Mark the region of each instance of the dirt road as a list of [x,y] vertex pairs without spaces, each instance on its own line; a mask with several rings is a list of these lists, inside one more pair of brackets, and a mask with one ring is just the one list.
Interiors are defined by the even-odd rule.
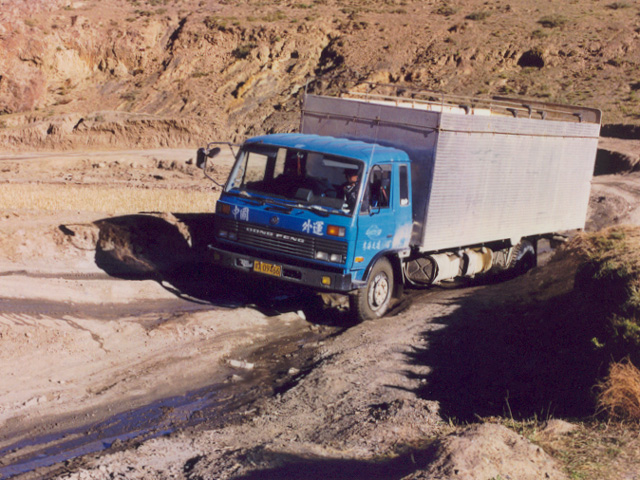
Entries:
[[[468,391],[444,365],[461,338],[452,327],[508,301],[540,295],[540,284],[546,291],[567,289],[571,272],[538,270],[528,276],[500,284],[414,292],[390,317],[359,325],[349,323],[339,305],[310,321],[303,318],[307,299],[295,290],[268,291],[261,285],[214,270],[202,260],[211,228],[209,215],[189,212],[203,211],[192,191],[215,198],[216,190],[198,175],[188,151],[103,153],[98,157],[87,154],[13,158],[0,156],[6,186],[52,188],[57,201],[72,205],[51,210],[40,196],[35,208],[15,207],[5,197],[0,222],[0,363],[0,478],[189,478],[436,478],[433,469],[485,472],[488,478],[509,472],[517,478],[565,478],[557,464],[527,441],[502,427],[472,427],[454,440],[487,447],[479,460],[450,453],[469,450],[444,436],[453,429],[443,418],[465,417],[464,404],[482,397],[487,415],[504,413],[506,393],[498,388],[494,393]],[[639,219],[636,175],[598,177],[593,185],[589,228]],[[146,189],[158,195],[180,194],[191,208],[175,215],[122,210],[119,198],[138,195]],[[97,187],[84,198],[104,196],[105,188],[117,191],[116,199],[101,197],[105,209],[82,209],[62,195],[79,185]],[[218,164],[212,173],[224,179],[229,161]],[[449,347],[434,348],[441,331]],[[445,450],[452,459],[448,465],[437,462]],[[455,395],[442,389],[448,383],[457,385]]]
[[[206,264],[184,265],[178,272],[158,256],[168,243],[150,246],[145,235],[170,233],[174,226],[157,216],[141,215],[102,219],[97,224],[73,222],[50,226],[37,214],[23,213],[17,218],[27,219],[18,232],[32,262],[6,259],[0,279],[1,388],[0,427],[0,476],[5,477],[83,453],[100,450],[114,441],[157,435],[161,421],[139,413],[141,408],[167,410],[168,405],[152,405],[158,399],[171,399],[171,422],[198,423],[204,418],[201,414],[237,392],[238,388],[258,390],[257,378],[269,385],[276,384],[279,369],[299,368],[314,351],[309,347],[335,329],[311,326],[297,312],[303,307],[289,294],[276,297],[253,294],[249,287],[232,278],[221,277]],[[124,423],[118,415],[130,411],[128,424],[115,429],[110,423]],[[258,362],[246,360],[257,349],[265,352]],[[217,391],[203,402],[204,391]],[[194,412],[200,412],[200,419],[189,419]],[[133,235],[138,243],[130,243]],[[298,353],[298,345],[306,346]]]

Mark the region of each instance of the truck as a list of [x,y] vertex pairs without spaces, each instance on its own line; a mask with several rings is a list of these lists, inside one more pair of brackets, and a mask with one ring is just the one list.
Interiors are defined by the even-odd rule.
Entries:
[[[315,292],[347,294],[351,311],[360,321],[384,316],[406,288],[422,288],[456,279],[504,271],[524,270],[535,265],[537,244],[543,238],[554,239],[560,233],[584,228],[599,136],[601,113],[598,109],[505,97],[478,98],[449,95],[435,92],[405,91],[402,95],[370,92],[346,92],[336,97],[304,93],[299,132],[268,134],[250,138],[235,147],[235,162],[215,207],[214,237],[209,247],[212,263],[278,282],[290,282]],[[206,170],[207,160],[219,153],[222,142],[212,142],[197,151],[197,164]]]

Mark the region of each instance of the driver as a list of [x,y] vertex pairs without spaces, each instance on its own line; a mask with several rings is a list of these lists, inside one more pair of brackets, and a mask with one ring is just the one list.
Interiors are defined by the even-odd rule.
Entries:
[[353,209],[357,199],[358,187],[358,169],[345,169],[344,173],[346,181],[341,185],[339,192],[350,210]]

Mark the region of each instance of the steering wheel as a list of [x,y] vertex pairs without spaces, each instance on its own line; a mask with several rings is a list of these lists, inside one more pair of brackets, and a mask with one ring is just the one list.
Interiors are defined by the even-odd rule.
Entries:
[[335,188],[331,187],[330,187],[323,190],[321,195],[326,197],[337,198],[337,191]]

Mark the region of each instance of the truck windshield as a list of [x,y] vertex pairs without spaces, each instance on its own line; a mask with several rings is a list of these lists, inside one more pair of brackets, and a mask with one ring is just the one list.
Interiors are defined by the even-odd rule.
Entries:
[[228,192],[240,191],[284,199],[306,207],[320,207],[339,211],[344,214],[352,214],[357,200],[363,163],[356,160],[326,155],[321,153],[289,148],[263,145],[246,145],[240,151],[227,187]]

